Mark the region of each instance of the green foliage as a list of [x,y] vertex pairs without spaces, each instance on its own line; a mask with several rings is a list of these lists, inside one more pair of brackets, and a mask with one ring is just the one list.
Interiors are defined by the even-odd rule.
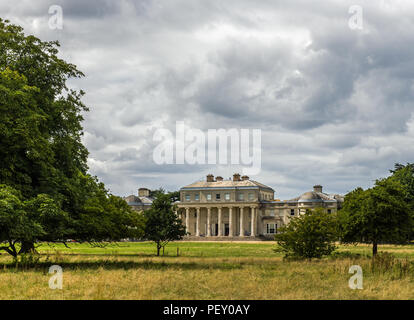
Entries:
[[308,258],[306,259],[319,258],[330,254],[336,249],[335,244],[335,240],[337,240],[337,222],[335,214],[329,214],[322,208],[317,208],[311,211],[309,210],[303,215],[292,218],[288,225],[280,228],[280,233],[275,236],[278,246],[274,251],[284,253],[285,257],[298,258]]
[[145,234],[145,238],[155,242],[157,246],[157,255],[160,255],[160,249],[165,247],[170,241],[179,240],[186,234],[185,225],[184,227],[181,220],[175,213],[176,208],[173,204],[169,194],[159,194],[153,203],[151,209],[144,212],[145,220],[146,218]]
[[57,242],[64,242],[68,239],[73,239],[83,242],[115,241],[130,237],[138,238],[143,236],[144,228],[144,218],[130,209],[125,201],[110,194],[96,178],[87,174],[87,160],[88,152],[81,142],[83,132],[82,123],[82,112],[89,110],[81,101],[84,92],[69,89],[66,84],[68,79],[84,76],[74,65],[66,62],[58,57],[59,42],[45,42],[33,36],[26,36],[21,28],[0,19],[0,206],[0,242],[4,244],[1,249],[13,255],[35,252],[34,243],[38,241]]
[[155,198],[156,198],[160,195],[167,194],[170,196],[172,202],[179,201],[180,197],[180,192],[178,191],[166,192],[164,188],[161,187],[161,188],[155,190],[151,190],[150,193],[150,197]]
[[81,112],[88,110],[80,100],[84,92],[67,89],[66,82],[69,78],[80,77],[84,75],[73,65],[68,63],[57,57],[59,42],[44,42],[33,36],[25,36],[21,27],[13,25],[0,19],[0,139],[1,143],[0,148],[0,183],[9,185],[19,191],[24,198],[34,197],[43,193],[48,194],[57,199],[62,197],[66,185],[70,183],[73,176],[80,172],[86,175],[87,167],[86,163],[88,152],[81,142],[82,130],[81,122],[83,118]]
[[395,166],[394,170],[391,170],[392,175],[391,177],[402,185],[406,191],[406,201],[412,210],[414,210],[414,164],[408,163],[405,166],[397,163]]
[[36,199],[28,201],[21,201],[19,192],[12,188],[4,185],[0,185],[0,242],[4,244],[0,248],[15,257],[22,252],[18,250],[17,245],[27,242],[33,242],[42,237],[47,233],[41,223],[42,216],[32,214],[36,211],[40,211],[43,216],[51,214],[56,210],[56,207],[50,204],[50,199],[44,195],[39,195]]
[[407,192],[402,184],[391,176],[386,179],[377,180],[373,188],[365,190],[358,188],[346,195],[343,208],[339,211],[339,216],[342,242],[347,243],[364,242],[373,244],[373,255],[377,254],[377,245],[382,242],[393,243],[406,243],[409,239],[409,234],[412,228],[412,222],[411,211],[406,201],[407,197]]

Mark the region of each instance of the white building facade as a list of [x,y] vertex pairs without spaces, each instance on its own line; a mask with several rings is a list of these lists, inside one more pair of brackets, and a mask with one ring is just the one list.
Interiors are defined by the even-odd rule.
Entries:
[[270,187],[253,180],[246,176],[234,174],[232,179],[225,180],[221,177],[215,177],[210,174],[205,181],[196,182],[180,189],[180,201],[176,203],[178,208],[177,213],[181,218],[189,234],[188,238],[212,240],[229,239],[270,239],[277,233],[279,228],[287,224],[292,217],[305,213],[307,209],[322,207],[331,213],[335,212],[340,208],[344,198],[336,194],[327,194],[322,191],[322,186],[316,185],[312,191],[307,192],[296,198],[284,201],[274,200],[275,191]]

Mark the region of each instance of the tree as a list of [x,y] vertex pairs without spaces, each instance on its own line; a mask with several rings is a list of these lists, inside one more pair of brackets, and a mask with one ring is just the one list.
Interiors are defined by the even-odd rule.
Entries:
[[[0,241],[3,245],[0,249],[4,250],[15,257],[22,252],[33,252],[35,247],[31,245],[38,239],[53,234],[57,234],[61,235],[63,225],[61,222],[65,220],[66,216],[64,212],[58,208],[52,199],[46,195],[39,195],[35,198],[23,202],[18,191],[10,187],[4,185],[0,185]],[[20,245],[20,250],[17,249]]]
[[44,42],[33,36],[25,36],[21,27],[13,25],[0,19],[0,142],[0,183],[8,185],[21,192],[23,198],[30,198],[42,193],[51,195],[55,199],[61,199],[66,193],[66,187],[78,173],[86,174],[88,152],[81,142],[83,131],[81,123],[83,119],[82,112],[89,110],[82,102],[83,91],[75,91],[68,88],[66,83],[69,78],[78,78],[84,76],[75,66],[57,57],[59,42]]
[[160,249],[165,247],[170,241],[181,240],[186,233],[185,226],[183,226],[181,219],[175,214],[176,206],[172,202],[169,194],[159,194],[153,203],[151,208],[143,213],[146,220],[145,233],[145,238],[156,243],[157,249],[157,256],[160,256]]
[[110,194],[98,180],[87,173],[88,169],[87,162],[88,151],[81,140],[83,134],[82,113],[88,111],[81,99],[85,92],[69,89],[66,80],[83,76],[76,66],[58,58],[58,41],[45,42],[33,36],[25,36],[22,28],[0,19],[0,181],[3,195],[0,228],[0,242],[5,244],[1,249],[14,254],[33,252],[35,241],[64,242],[68,239],[92,243],[103,241],[116,241],[130,236],[143,237],[143,217],[133,212],[123,200]]
[[303,215],[292,218],[288,225],[280,228],[280,233],[274,236],[279,246],[274,251],[284,253],[286,257],[297,257],[310,259],[315,258],[320,258],[331,253],[336,249],[335,242],[337,239],[337,224],[336,215],[328,213],[322,208],[316,208],[313,210],[309,210]]
[[160,195],[164,194],[168,194],[173,202],[179,201],[180,197],[180,192],[178,191],[166,192],[164,188],[160,187],[159,189],[153,190],[150,191],[150,197],[155,198],[156,198]]
[[150,197],[152,198],[156,198],[161,194],[165,194],[165,189],[161,187],[159,188],[154,190],[150,190]]
[[391,176],[389,178],[377,180],[373,188],[365,190],[358,188],[354,190],[345,196],[344,205],[339,214],[341,240],[345,243],[351,243],[362,242],[371,243],[373,256],[377,254],[378,248],[378,244],[383,242],[394,243],[405,243],[409,241],[409,234],[412,228],[412,219],[410,209],[406,201],[407,197],[407,192],[403,185]]

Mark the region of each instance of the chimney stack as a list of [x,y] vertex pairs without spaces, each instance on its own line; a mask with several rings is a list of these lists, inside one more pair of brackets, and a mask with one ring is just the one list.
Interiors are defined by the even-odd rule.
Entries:
[[139,188],[138,191],[138,196],[141,197],[149,197],[150,193],[150,190],[146,188]]
[[314,188],[314,192],[322,193],[322,191],[323,187],[320,185],[316,185],[312,188]]
[[205,181],[210,182],[214,182],[214,175],[210,174],[207,175],[207,180]]
[[216,181],[223,181],[223,177],[219,176],[217,176],[216,179]]
[[241,179],[244,181],[249,180],[249,177],[245,175],[244,176],[243,175]]
[[233,181],[241,181],[240,176],[240,174],[236,173],[233,175]]

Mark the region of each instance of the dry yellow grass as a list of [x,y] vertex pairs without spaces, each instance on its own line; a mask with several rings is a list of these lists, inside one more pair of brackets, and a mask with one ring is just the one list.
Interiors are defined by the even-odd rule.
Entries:
[[[285,261],[280,257],[260,258],[254,257],[205,258],[199,257],[171,257],[167,258],[128,256],[108,256],[102,257],[79,255],[59,255],[50,257],[47,263],[44,256],[38,267],[17,270],[9,265],[3,268],[0,273],[0,299],[414,299],[414,278],[409,274],[399,275],[388,273],[376,273],[371,270],[369,258],[353,260],[347,258],[339,259],[328,259],[317,261]],[[48,286],[49,277],[48,266],[55,263],[60,264],[64,267],[63,280],[63,290],[51,290]],[[364,290],[351,290],[348,286],[349,275],[348,270],[352,264],[360,264],[364,271]],[[2,255],[0,265],[11,259]]]

